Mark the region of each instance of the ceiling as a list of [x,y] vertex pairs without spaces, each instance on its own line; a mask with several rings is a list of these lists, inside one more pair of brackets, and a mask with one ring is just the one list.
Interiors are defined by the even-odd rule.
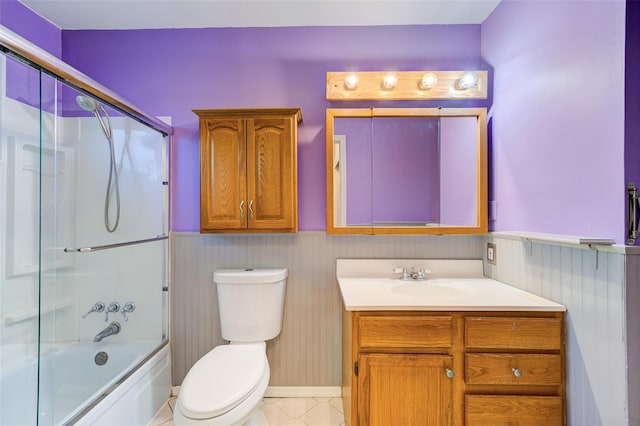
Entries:
[[20,0],[24,5],[62,29],[122,29],[244,27],[313,26],[337,26],[437,24],[481,24],[501,0]]

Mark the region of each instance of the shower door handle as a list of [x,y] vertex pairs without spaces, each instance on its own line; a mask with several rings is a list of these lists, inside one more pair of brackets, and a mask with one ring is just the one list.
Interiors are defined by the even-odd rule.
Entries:
[[244,209],[243,211],[244,200],[241,200],[240,203],[239,207],[240,211],[240,219],[244,219]]

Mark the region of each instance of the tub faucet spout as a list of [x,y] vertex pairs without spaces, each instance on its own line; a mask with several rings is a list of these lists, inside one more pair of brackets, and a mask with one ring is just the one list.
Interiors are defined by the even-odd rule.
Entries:
[[94,342],[99,342],[103,340],[105,338],[109,336],[114,335],[119,333],[121,329],[121,325],[117,321],[113,321],[104,329],[97,334],[94,339]]

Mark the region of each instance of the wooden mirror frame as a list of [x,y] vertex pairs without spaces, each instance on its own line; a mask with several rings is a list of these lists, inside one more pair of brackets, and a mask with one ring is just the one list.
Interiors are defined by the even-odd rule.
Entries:
[[[487,115],[486,108],[327,108],[326,114],[326,234],[385,235],[403,234],[430,235],[459,234],[487,234],[488,226],[487,127]],[[476,146],[477,150],[477,221],[475,226],[440,226],[410,227],[352,226],[336,227],[334,223],[334,194],[333,171],[334,139],[334,118],[373,118],[376,117],[476,117],[478,126]]]

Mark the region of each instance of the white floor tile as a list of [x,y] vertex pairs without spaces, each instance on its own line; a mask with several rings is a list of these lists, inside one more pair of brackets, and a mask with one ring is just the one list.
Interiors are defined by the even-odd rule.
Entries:
[[[344,426],[344,416],[342,412],[342,403],[340,398],[264,398],[257,408],[266,416],[269,426]],[[162,407],[148,426],[173,426],[173,409],[177,398],[172,397]]]
[[302,416],[319,403],[315,399],[311,398],[284,398],[276,404],[278,406],[291,417],[298,418]]

